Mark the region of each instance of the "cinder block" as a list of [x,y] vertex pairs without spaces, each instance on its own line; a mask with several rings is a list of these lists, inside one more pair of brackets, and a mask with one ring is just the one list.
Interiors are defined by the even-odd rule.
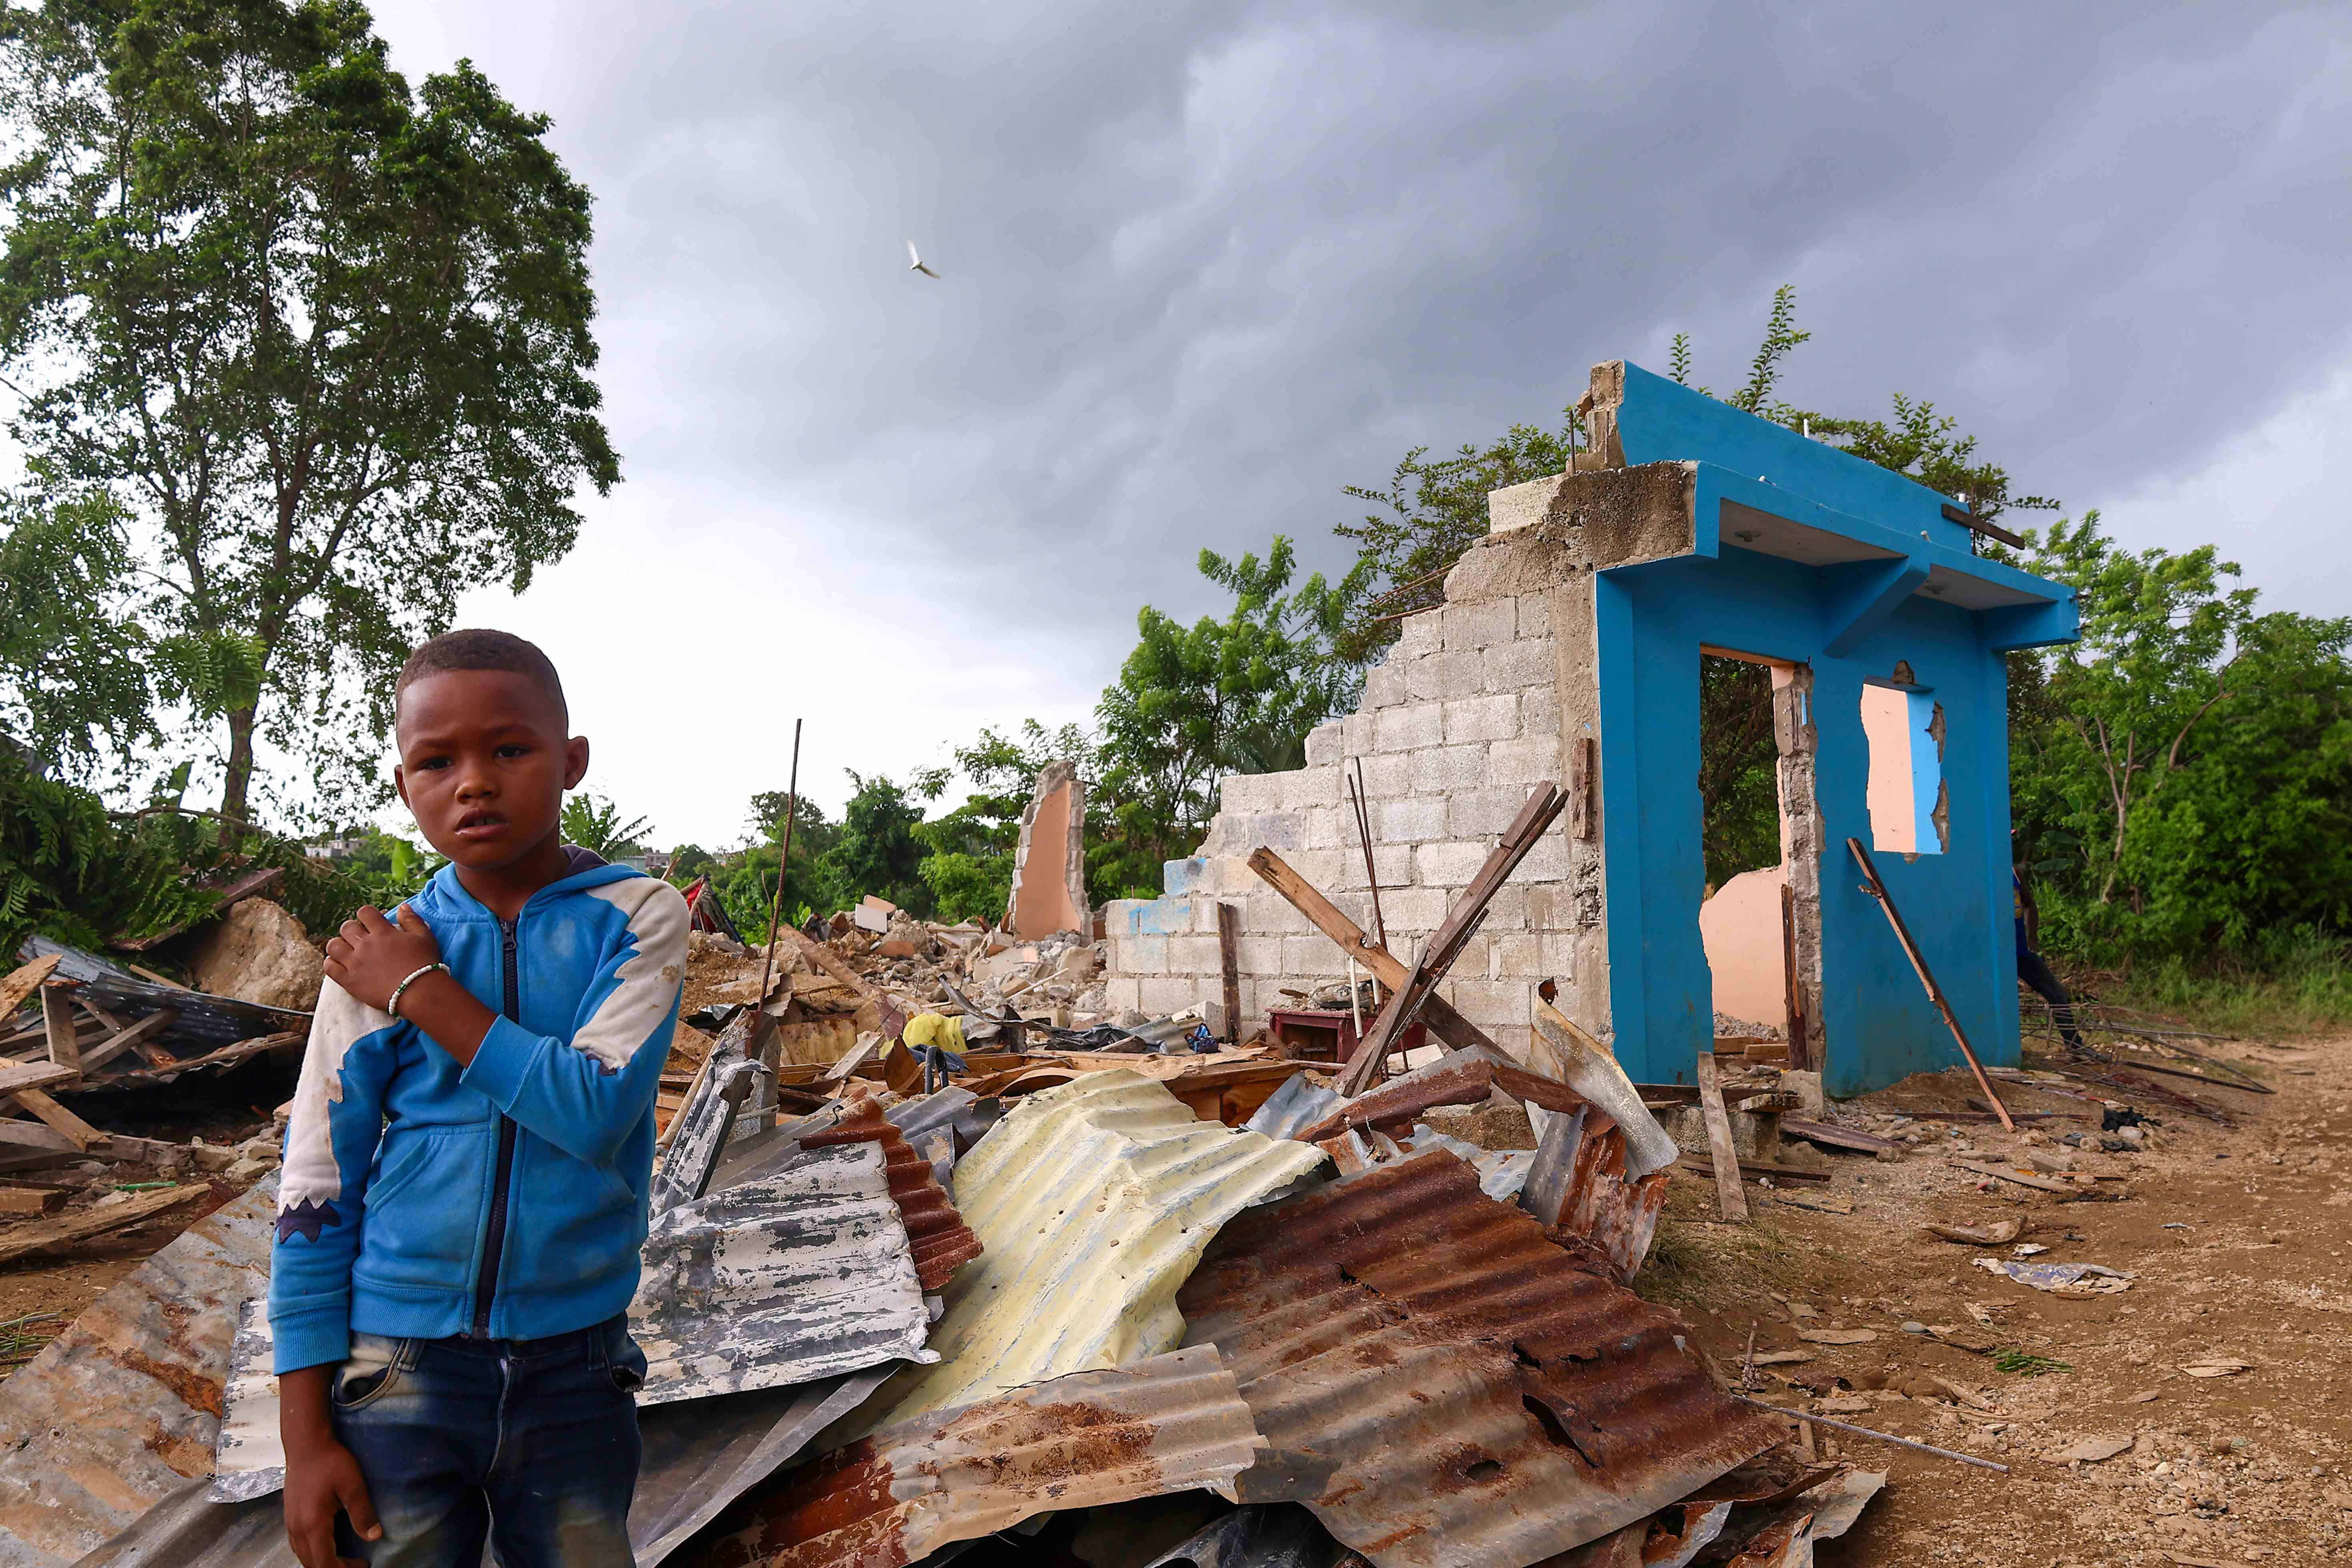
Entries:
[[1501,693],[1447,701],[1444,705],[1444,738],[1448,744],[1508,741],[1518,735],[1518,696],[1515,693]]
[[1442,706],[1435,702],[1422,702],[1381,710],[1377,716],[1377,750],[1385,752],[1406,752],[1440,743],[1443,736]]
[[1486,649],[1482,657],[1482,677],[1485,689],[1493,692],[1522,690],[1539,684],[1549,685],[1555,677],[1555,655],[1549,640],[1522,639]]
[[1139,1010],[1140,981],[1130,975],[1113,975],[1104,982],[1108,1007],[1113,1015],[1125,1010],[1133,1009]]
[[1350,762],[1361,762],[1370,772],[1369,755],[1374,751],[1375,721],[1368,709],[1359,713],[1350,715],[1346,720],[1346,753]]
[[1526,933],[1502,933],[1492,936],[1488,975],[1499,979],[1538,980],[1544,976],[1541,937]]
[[1167,897],[1146,903],[1139,912],[1134,927],[1135,934],[1144,936],[1163,936],[1190,933],[1194,928],[1194,903],[1190,895]]
[[1139,930],[1139,921],[1142,910],[1152,900],[1130,899],[1111,900],[1106,904],[1104,916],[1107,934],[1113,938],[1138,933]]
[[1488,847],[1479,841],[1449,840],[1418,845],[1414,856],[1414,880],[1422,886],[1454,888],[1466,885],[1475,876],[1488,856]]
[[1414,660],[1407,674],[1408,695],[1414,700],[1429,700],[1475,693],[1483,689],[1481,657],[1477,652],[1447,650]]
[[1403,795],[1411,792],[1411,761],[1409,752],[1377,752],[1370,754],[1358,753],[1361,768],[1361,787],[1367,802]]
[[1308,850],[1287,854],[1285,858],[1297,872],[1318,888],[1327,889],[1337,883],[1351,861],[1360,861],[1360,854],[1338,849]]
[[1529,687],[1520,696],[1520,724],[1522,735],[1529,737],[1556,737],[1559,734],[1560,703],[1556,685],[1547,680],[1541,684]]
[[1527,792],[1518,786],[1470,789],[1448,796],[1449,831],[1455,837],[1490,839],[1506,830],[1524,805]]
[[1539,932],[1566,928],[1567,921],[1556,919],[1556,911],[1565,910],[1565,901],[1556,885],[1538,885],[1518,889],[1525,902],[1525,919],[1520,922],[1528,931]]
[[[1301,977],[1319,978],[1344,967],[1344,959],[1336,945],[1326,935],[1318,934],[1286,937],[1283,942],[1282,975],[1294,981]],[[1300,985],[1298,989],[1311,989],[1309,985]]]
[[1318,725],[1308,731],[1305,744],[1306,757],[1310,768],[1319,765],[1339,763],[1345,752],[1345,721],[1340,719],[1333,719]]
[[1396,705],[1408,700],[1403,661],[1392,652],[1382,664],[1368,671],[1361,700],[1362,709],[1369,710]]
[[1526,919],[1527,904],[1529,889],[1515,879],[1500,889],[1487,905],[1487,914],[1480,928],[1488,933],[1522,932],[1528,929]]
[[1205,992],[1214,986],[1205,986],[1199,976],[1170,977],[1145,977],[1140,983],[1138,1005],[1140,1010],[1156,1017],[1164,1016],[1185,1008],[1196,1005],[1207,999]]
[[1251,815],[1277,808],[1279,805],[1279,786],[1269,774],[1230,774],[1221,780],[1218,795],[1219,811],[1237,816]]
[[1492,947],[1491,940],[1482,930],[1465,942],[1449,973],[1452,976],[1465,980],[1486,979],[1489,968]]
[[[1220,929],[1217,912],[1220,904],[1237,901],[1228,898],[1203,898],[1196,900],[1195,918],[1193,929],[1195,934],[1217,936]],[[1256,880],[1254,874],[1249,874],[1254,884]],[[1246,867],[1244,863],[1243,868],[1246,874]]]
[[1397,947],[1394,938],[1398,932],[1424,933],[1433,932],[1444,919],[1449,901],[1446,889],[1423,887],[1384,888],[1381,897],[1384,915],[1391,938],[1391,947],[1399,958],[1410,960],[1406,952]]
[[1442,645],[1442,623],[1438,613],[1423,612],[1408,616],[1400,623],[1400,636],[1391,656],[1392,659],[1401,655],[1408,659],[1438,651]]
[[1528,785],[1544,781],[1564,784],[1559,772],[1559,741],[1554,737],[1496,742],[1488,750],[1487,778],[1494,784]]
[[1516,875],[1535,881],[1559,881],[1567,878],[1569,867],[1569,846],[1561,824],[1556,823],[1528,851]]
[[1340,805],[1308,810],[1303,814],[1306,826],[1306,847],[1309,848],[1344,848],[1352,846],[1356,838],[1355,820],[1352,809]]
[[[1412,845],[1382,843],[1376,839],[1374,848],[1375,872],[1383,889],[1411,883]],[[1348,905],[1337,895],[1342,889],[1360,894],[1367,887],[1360,847],[1350,846],[1344,869],[1335,887],[1323,889],[1345,909]]]
[[1454,1005],[1467,1019],[1485,1027],[1516,1025],[1524,1026],[1529,1024],[1531,986],[1520,980],[1461,979],[1454,982]]
[[1537,592],[1519,596],[1517,602],[1517,634],[1520,640],[1548,639],[1549,634],[1549,599],[1544,593]]
[[1279,781],[1279,806],[1286,811],[1302,811],[1309,807],[1335,805],[1344,798],[1341,770],[1334,761],[1332,765],[1312,767],[1268,776]]
[[1441,795],[1478,789],[1486,783],[1488,769],[1486,749],[1482,743],[1431,747],[1411,753],[1412,788],[1416,796]]
[[1238,961],[1244,974],[1280,974],[1283,971],[1283,944],[1286,939],[1278,936],[1242,936],[1237,944]]
[[1446,805],[1442,796],[1414,796],[1381,803],[1377,809],[1380,838],[1392,842],[1409,842],[1443,837],[1445,832]]
[[1476,650],[1512,641],[1517,634],[1516,600],[1507,597],[1473,605],[1449,605],[1444,611],[1444,645],[1449,650]]
[[1142,936],[1124,940],[1118,945],[1116,966],[1121,973],[1140,976],[1155,976],[1169,973],[1169,945],[1171,939],[1164,936]]
[[1222,974],[1222,963],[1219,940],[1213,936],[1191,935],[1166,939],[1168,958],[1166,968],[1169,973],[1210,975]]
[[1307,835],[1304,813],[1276,810],[1258,813],[1236,822],[1229,835],[1232,850],[1245,856],[1248,851],[1262,846],[1274,848],[1286,854],[1304,847]]

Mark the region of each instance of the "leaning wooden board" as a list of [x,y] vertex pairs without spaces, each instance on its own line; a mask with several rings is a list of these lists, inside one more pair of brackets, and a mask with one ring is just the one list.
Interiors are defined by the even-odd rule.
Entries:
[[164,1212],[210,1194],[210,1186],[200,1183],[184,1186],[131,1194],[123,1202],[79,1211],[75,1214],[25,1226],[0,1236],[0,1263],[45,1247],[84,1239],[131,1227]]

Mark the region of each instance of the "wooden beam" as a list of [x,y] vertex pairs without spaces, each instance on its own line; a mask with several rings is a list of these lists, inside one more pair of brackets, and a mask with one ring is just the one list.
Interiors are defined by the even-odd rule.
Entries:
[[13,1096],[27,1089],[38,1089],[79,1079],[79,1069],[48,1062],[0,1064],[0,1096]]
[[[1260,847],[1248,858],[1249,867],[1342,951],[1368,967],[1381,985],[1391,993],[1402,987],[1410,972],[1407,966],[1366,932],[1270,848]],[[1433,994],[1424,1005],[1422,1016],[1431,1031],[1453,1048],[1500,1047],[1443,999]]]
[[1856,837],[1845,839],[1865,879],[1865,890],[1877,900],[1933,1004],[1942,1018],[1982,1091],[2006,1130],[2013,1132],[2016,1127],[2005,1105],[1995,1090],[1916,943],[1891,898],[1868,851]]
[[1342,1094],[1360,1094],[1380,1071],[1391,1047],[1414,1020],[1483,919],[1487,907],[1509,876],[1568,805],[1568,796],[1554,784],[1547,780],[1534,786],[1522,808],[1469,885],[1458,895],[1402,985],[1392,992],[1348,1064],[1339,1087]]
[[73,1018],[68,990],[65,985],[53,984],[41,986],[41,995],[47,1055],[52,1064],[78,1074],[83,1069],[83,1059],[77,1039],[77,1024]]
[[1239,910],[1234,904],[1220,902],[1216,906],[1222,975],[1222,998],[1225,1017],[1226,1037],[1231,1044],[1240,1045],[1245,1037],[1240,1014],[1240,995],[1238,962]]
[[136,1021],[83,1054],[81,1059],[82,1070],[87,1071],[104,1065],[124,1052],[142,1045],[163,1032],[178,1019],[176,1009],[165,1008]]
[[0,1185],[0,1215],[20,1215],[49,1214],[63,1206],[68,1195],[64,1190],[11,1185]]
[[1745,1222],[1748,1215],[1727,1112],[1721,1094],[1715,1057],[1711,1051],[1696,1054],[1696,1086],[1711,1155],[1720,1215],[1726,1221]]
[[107,1139],[108,1135],[87,1122],[39,1089],[21,1089],[14,1095],[12,1103],[26,1110],[46,1125],[68,1140],[78,1151],[85,1152]]
[[47,981],[61,961],[62,955],[53,953],[35,960],[0,977],[0,1020],[10,1016]]
[[20,1226],[0,1237],[0,1263],[47,1247],[85,1239],[138,1226],[166,1211],[210,1194],[210,1187],[199,1182],[181,1187],[128,1194],[123,1203],[89,1208],[63,1217]]

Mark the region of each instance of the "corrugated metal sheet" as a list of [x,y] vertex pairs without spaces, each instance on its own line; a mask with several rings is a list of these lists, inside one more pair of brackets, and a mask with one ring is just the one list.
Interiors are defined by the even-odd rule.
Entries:
[[[631,1510],[629,1532],[638,1568],[655,1568],[738,1498],[797,1457],[821,1427],[858,1405],[888,1373],[874,1368],[790,1389],[766,1390],[649,1409],[639,1418],[645,1455]],[[295,1560],[285,1540],[281,1504],[273,1496],[228,1505],[210,1500],[206,1483],[199,1479],[163,1500],[119,1536],[77,1564],[75,1568],[294,1568]]]
[[631,1309],[632,1331],[650,1363],[641,1405],[799,1384],[895,1360],[936,1361],[925,1345],[928,1318],[904,1224],[889,1192],[880,1146],[862,1142],[805,1151],[778,1171],[672,1209],[656,1221],[644,1248],[645,1274]]
[[907,1230],[921,1288],[928,1292],[940,1291],[960,1266],[982,1255],[983,1245],[950,1202],[929,1161],[918,1154],[901,1130],[887,1119],[874,1099],[861,1099],[827,1130],[801,1134],[802,1146],[814,1149],[865,1141],[877,1145],[883,1153],[888,1188]]
[[1123,1369],[1073,1373],[978,1403],[897,1422],[787,1477],[746,1504],[739,1530],[708,1553],[713,1564],[758,1563],[765,1568],[901,1568],[943,1545],[999,1531],[1043,1511],[1083,1508],[1200,1488],[1233,1496],[1234,1478],[1265,1447],[1232,1376],[1212,1347],[1160,1355]]
[[1244,1123],[1244,1129],[1276,1138],[1291,1139],[1345,1103],[1345,1099],[1317,1076],[1301,1071],[1287,1080]]
[[169,1007],[179,1016],[152,1042],[179,1061],[166,1068],[128,1052],[89,1071],[83,1084],[67,1086],[60,1093],[91,1086],[168,1081],[186,1069],[223,1068],[263,1049],[299,1040],[309,1028],[310,1015],[146,981],[97,955],[37,936],[24,943],[19,957],[26,962],[56,952],[61,957],[53,977],[77,983],[76,994],[128,1024]]
[[266,1289],[276,1186],[274,1177],[194,1225],[93,1302],[68,1329],[0,1386],[0,1563],[7,1568],[62,1568],[103,1543],[190,1480],[210,1475],[232,1340],[243,1301]]
[[1181,1544],[1150,1562],[1146,1568],[1335,1568],[1342,1557],[1350,1555],[1307,1510],[1295,1503],[1244,1506],[1217,1519]]
[[1415,1124],[1410,1136],[1414,1152],[1439,1147],[1471,1163],[1478,1171],[1480,1188],[1488,1196],[1506,1203],[1515,1200],[1526,1184],[1537,1152],[1532,1150],[1493,1151],[1450,1135],[1439,1132],[1424,1124]]
[[1630,1283],[1643,1263],[1666,1197],[1669,1174],[1663,1169],[1635,1177],[1627,1173],[1632,1150],[1624,1131],[1595,1105],[1550,1118],[1518,1200],[1556,1241],[1581,1251],[1607,1267],[1621,1283]]
[[1165,1087],[1121,1068],[1089,1074],[1023,1100],[958,1164],[957,1205],[987,1251],[960,1269],[945,1293],[946,1310],[929,1342],[945,1357],[937,1367],[903,1373],[870,1426],[985,1398],[1064,1373],[1130,1363],[1173,1348],[1184,1332],[1174,1295],[1221,1225],[1247,1206],[1318,1168],[1325,1157],[1315,1148],[1197,1120]]
[[1576,1266],[1527,1214],[1484,1196],[1472,1166],[1440,1150],[1374,1168],[1237,1219],[1220,1237],[1179,1297],[1192,1343],[1217,1343],[1233,1365],[1263,1431],[1274,1446],[1340,1459],[1329,1488],[1308,1504],[1337,1537],[1384,1568],[1517,1568],[1599,1538],[1675,1501],[1785,1436],[1772,1422],[1729,1401],[1681,1344],[1674,1315]]
[[274,1346],[265,1291],[243,1302],[225,1389],[223,1415],[215,1449],[215,1479],[209,1496],[215,1502],[234,1502],[266,1496],[283,1488],[285,1458],[279,1438],[279,1406],[277,1379],[273,1373]]

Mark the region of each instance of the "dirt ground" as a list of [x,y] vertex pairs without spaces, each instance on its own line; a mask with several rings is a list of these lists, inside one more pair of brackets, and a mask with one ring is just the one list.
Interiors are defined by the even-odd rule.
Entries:
[[[2099,1106],[2003,1083],[2010,1108],[2088,1114],[2091,1119],[2024,1124],[2013,1138],[1994,1126],[1911,1123],[1923,1143],[1897,1159],[1833,1155],[1831,1183],[1769,1192],[1750,1183],[1751,1224],[1717,1224],[1712,1182],[1677,1177],[1643,1291],[1684,1310],[1706,1350],[1737,1380],[1753,1330],[1755,1352],[1804,1352],[1811,1360],[1755,1368],[1756,1397],[2006,1463],[2007,1476],[1817,1428],[1843,1458],[1891,1471],[1888,1487],[1848,1537],[1820,1549],[1830,1568],[2314,1563],[2352,1557],[2352,1364],[2347,1359],[2352,1195],[2340,1178],[2352,1142],[2352,1038],[2231,1049],[2277,1090],[2271,1096],[2162,1080],[2228,1110],[2231,1129],[2116,1089],[2073,1084],[2146,1113],[2147,1153],[2100,1152]],[[2033,1261],[2094,1263],[2132,1275],[2125,1289],[2055,1296],[1975,1266],[1977,1258],[2011,1258],[2017,1246],[2047,1247]],[[2078,1191],[2122,1201],[2077,1201],[1955,1168],[1953,1158],[2022,1170],[2033,1155],[2063,1156],[2095,1180]],[[1975,1089],[1963,1073],[1913,1079],[1844,1110],[1960,1106]],[[2013,1244],[1979,1247],[1931,1237],[1927,1223],[1984,1226],[2021,1221]],[[2062,1458],[2084,1440],[2104,1438],[2122,1451],[2096,1461]],[[1800,1337],[1826,1331],[1866,1331],[1865,1342],[1832,1346]],[[2007,1352],[2063,1365],[2054,1369],[1998,1370]],[[1980,1409],[1927,1379],[1938,1377],[1971,1392]],[[2091,1153],[2055,1142],[2069,1131],[2087,1136]],[[1849,1215],[1794,1206],[1825,1200]]]

